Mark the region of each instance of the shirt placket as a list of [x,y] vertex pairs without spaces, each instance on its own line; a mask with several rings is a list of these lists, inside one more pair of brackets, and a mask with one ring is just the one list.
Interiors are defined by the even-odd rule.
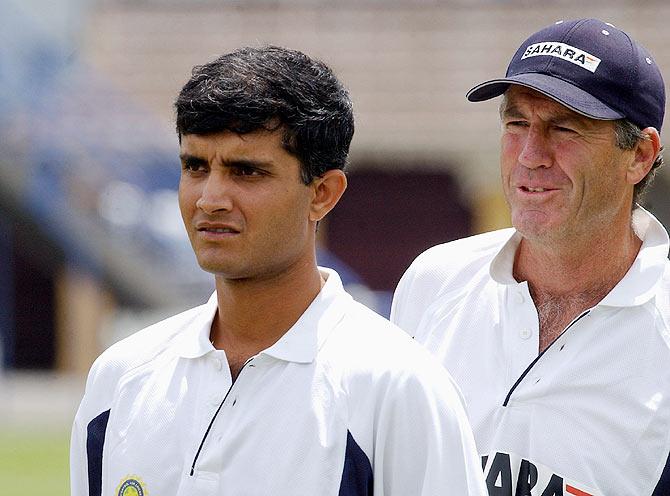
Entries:
[[537,313],[526,282],[517,284],[505,285],[501,308],[505,309],[506,330],[505,341],[508,374],[507,383],[510,388],[524,372],[530,363],[537,357],[539,346],[539,326]]
[[[220,453],[226,445],[226,433],[235,428],[236,423],[234,418],[238,409],[237,406],[238,398],[247,391],[256,365],[257,357],[252,357],[244,364],[237,377],[235,382],[228,381],[229,387],[216,392],[211,396],[210,405],[216,404],[198,441],[200,445],[192,464],[190,472],[193,476],[202,473],[209,474],[219,474],[223,461]],[[227,372],[227,376],[230,377],[227,360],[223,365]]]
[[221,350],[214,350],[199,358],[198,366],[201,370],[199,374],[201,378],[196,399],[196,415],[194,426],[191,430],[190,448],[184,462],[180,484],[177,495],[202,496],[214,494],[219,485],[219,477],[217,473],[198,470],[191,474],[193,463],[197,453],[199,459],[202,455],[198,453],[204,435],[221,404],[226,392],[230,389],[232,381],[225,353]]
[[[588,317],[593,309],[587,309],[569,323],[556,340],[547,347],[542,353],[536,354],[535,358],[529,363],[509,390],[503,406],[508,406],[513,394],[520,395],[525,391],[532,396],[533,387],[536,395],[541,390],[545,391],[552,383],[557,375],[560,375],[563,369],[561,362],[568,362],[578,351],[578,346],[575,339],[570,339],[574,334],[579,322]],[[569,339],[573,345],[568,346]]]

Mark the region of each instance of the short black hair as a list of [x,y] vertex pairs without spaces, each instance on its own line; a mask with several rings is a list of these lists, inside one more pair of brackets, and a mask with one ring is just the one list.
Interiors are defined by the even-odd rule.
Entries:
[[276,46],[269,45],[260,47],[244,47],[223,55],[211,62],[193,68],[192,75],[180,92],[176,100],[176,127],[179,137],[188,134],[204,135],[228,130],[242,135],[261,129],[274,130],[280,128],[284,130],[283,142],[285,149],[301,160],[301,178],[306,185],[329,169],[342,169],[346,167],[350,143],[354,132],[354,121],[352,105],[348,92],[327,65],[298,51]]

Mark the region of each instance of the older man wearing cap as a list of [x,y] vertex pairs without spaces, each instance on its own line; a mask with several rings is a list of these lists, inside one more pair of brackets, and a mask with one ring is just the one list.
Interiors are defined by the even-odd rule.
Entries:
[[652,56],[622,30],[596,19],[558,22],[534,34],[521,45],[510,63],[505,78],[489,80],[468,92],[469,101],[481,101],[502,95],[501,176],[514,227],[467,238],[431,248],[416,259],[401,280],[394,297],[392,319],[438,356],[464,392],[490,495],[614,495],[619,496],[670,495],[670,271],[668,234],[662,225],[636,202],[662,162],[660,136],[665,105],[664,82]]

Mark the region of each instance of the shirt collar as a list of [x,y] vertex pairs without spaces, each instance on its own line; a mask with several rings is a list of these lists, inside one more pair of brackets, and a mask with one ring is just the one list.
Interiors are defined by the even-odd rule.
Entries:
[[[313,361],[318,351],[331,331],[344,315],[344,305],[352,299],[344,289],[340,278],[335,270],[319,267],[320,272],[326,282],[323,287],[309,306],[292,327],[274,344],[260,353],[285,361],[303,363],[309,363]],[[182,335],[177,345],[178,355],[185,358],[197,358],[215,350],[210,341],[211,326],[217,309],[217,299],[215,291],[199,313]]]
[[[641,207],[637,206],[633,213],[632,223],[635,231],[642,241],[642,245],[634,262],[624,277],[599,304],[610,306],[630,306],[643,304],[653,296],[663,274],[670,246],[670,241],[667,232],[660,222],[650,213]],[[521,239],[521,234],[510,228],[510,236],[491,263],[489,269],[490,277],[500,284],[518,284],[513,275],[513,267],[515,255]]]
[[217,304],[216,291],[211,296],[206,304],[201,307],[201,310],[183,333],[177,343],[177,352],[180,357],[189,358],[197,358],[215,350],[210,340],[211,327],[217,308]]
[[599,304],[618,307],[640,305],[650,300],[655,294],[665,269],[670,243],[667,231],[653,215],[639,206],[633,213],[633,228],[642,241],[642,245],[635,260],[624,277]]
[[319,267],[320,272],[326,281],[323,287],[309,306],[294,325],[273,345],[260,353],[285,361],[303,363],[309,363],[314,360],[319,350],[331,332],[343,317],[345,312],[345,305],[352,299],[344,289],[339,276],[334,270]]
[[515,229],[506,229],[509,233],[509,238],[492,261],[489,267],[489,273],[492,279],[497,282],[505,285],[518,284],[513,275],[513,268],[516,252],[521,240],[521,236]]

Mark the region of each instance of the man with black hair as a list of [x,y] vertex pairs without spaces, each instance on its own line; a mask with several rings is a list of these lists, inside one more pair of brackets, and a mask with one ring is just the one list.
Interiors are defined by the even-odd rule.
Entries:
[[514,228],[491,232],[433,247],[418,257],[400,280],[394,299],[391,319],[431,350],[451,373],[465,396],[490,495],[545,496],[664,496],[670,494],[670,288],[669,236],[663,226],[636,202],[662,162],[660,133],[665,109],[665,85],[652,55],[623,31],[596,18],[557,22],[531,35],[514,54],[505,77],[487,81],[473,88],[466,97],[473,102],[501,96],[501,177]]
[[145,329],[109,348],[93,365],[73,429],[71,453],[72,495],[161,495],[355,496],[483,495],[484,489],[474,443],[458,392],[441,366],[400,330],[350,298],[335,272],[315,265],[315,237],[317,224],[335,205],[346,188],[344,169],[354,128],[352,106],[347,92],[326,65],[295,51],[271,46],[236,50],[196,69],[175,102],[182,168],[179,195],[182,217],[200,266],[215,276],[216,290],[209,302]]

